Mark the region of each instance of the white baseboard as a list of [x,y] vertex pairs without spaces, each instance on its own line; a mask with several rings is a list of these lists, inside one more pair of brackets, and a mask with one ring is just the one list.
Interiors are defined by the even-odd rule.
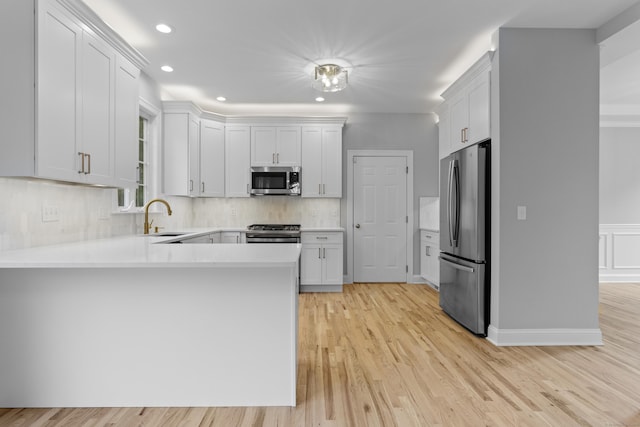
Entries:
[[603,345],[601,329],[515,329],[501,330],[490,324],[487,339],[496,346],[596,346]]
[[343,292],[343,285],[300,285],[300,292]]

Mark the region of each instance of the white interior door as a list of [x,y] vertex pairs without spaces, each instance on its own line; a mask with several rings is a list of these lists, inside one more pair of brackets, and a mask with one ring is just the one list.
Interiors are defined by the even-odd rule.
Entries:
[[407,263],[406,235],[407,219],[406,205],[407,177],[407,157],[354,157],[354,187],[353,191],[354,201],[353,219],[354,229],[354,282],[405,282]]

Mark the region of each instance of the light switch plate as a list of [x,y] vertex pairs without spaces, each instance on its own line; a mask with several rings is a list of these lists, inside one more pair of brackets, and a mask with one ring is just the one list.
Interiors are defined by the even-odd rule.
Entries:
[[520,220],[526,220],[527,212],[526,213],[527,207],[525,206],[517,206],[517,219]]

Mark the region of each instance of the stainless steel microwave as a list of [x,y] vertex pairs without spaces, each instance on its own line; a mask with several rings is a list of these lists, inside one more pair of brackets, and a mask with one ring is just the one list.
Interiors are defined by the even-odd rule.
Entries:
[[251,195],[282,195],[299,196],[301,193],[301,167],[251,167]]

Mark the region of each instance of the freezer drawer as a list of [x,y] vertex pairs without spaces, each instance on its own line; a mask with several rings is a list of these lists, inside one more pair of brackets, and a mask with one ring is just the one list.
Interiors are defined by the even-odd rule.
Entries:
[[485,274],[487,265],[474,263],[441,253],[440,257],[440,289],[439,300],[441,308],[450,316],[475,334],[486,335],[486,329],[488,325],[488,310],[486,302],[487,292],[485,288],[486,279]]

